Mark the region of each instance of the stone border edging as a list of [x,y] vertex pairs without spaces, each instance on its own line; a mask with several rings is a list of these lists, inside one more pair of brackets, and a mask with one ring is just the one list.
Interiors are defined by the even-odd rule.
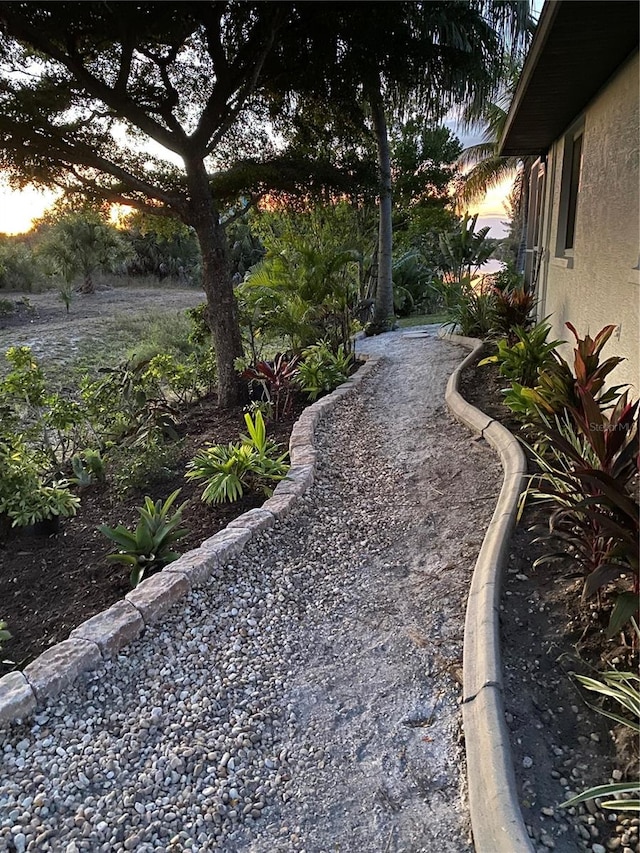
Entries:
[[157,623],[173,605],[183,598],[193,589],[203,585],[224,565],[239,554],[254,533],[273,527],[277,520],[289,514],[314,481],[317,459],[315,427],[321,417],[333,409],[342,398],[350,395],[373,370],[382,357],[359,355],[366,363],[336,390],[306,408],[294,425],[289,442],[291,466],[286,478],[277,485],[272,495],[261,507],[247,511],[200,545],[142,582],[122,599],[72,630],[69,637],[46,650],[22,671],[13,671],[0,678],[0,726],[26,719],[48,700],[56,697],[82,673],[96,668],[139,637],[147,626]]
[[449,378],[444,398],[454,417],[484,438],[499,455],[504,474],[502,488],[474,568],[467,604],[463,651],[463,721],[465,736],[470,811],[475,851],[482,853],[535,853],[526,829],[519,804],[509,734],[505,719],[499,628],[499,611],[502,581],[509,542],[527,469],[525,456],[516,439],[505,427],[464,400],[458,389],[462,370],[475,361],[483,345],[483,341],[445,332],[440,338],[468,347],[472,350]]

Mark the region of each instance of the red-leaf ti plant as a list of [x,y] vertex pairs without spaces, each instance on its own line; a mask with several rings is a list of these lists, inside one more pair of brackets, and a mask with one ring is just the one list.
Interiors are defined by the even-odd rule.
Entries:
[[591,391],[580,386],[580,407],[571,407],[570,412],[584,440],[582,449],[577,441],[572,443],[559,429],[546,429],[546,441],[556,455],[560,454],[570,463],[561,470],[553,469],[553,475],[542,477],[545,482],[540,494],[560,505],[551,516],[549,526],[551,536],[568,546],[586,574],[582,597],[587,598],[621,577],[631,579],[633,588],[619,595],[612,613],[608,631],[609,636],[616,634],[638,609],[639,570],[638,549],[640,506],[633,494],[632,483],[639,466],[638,402],[629,402],[626,391],[619,399],[610,415],[604,415]]
[[532,393],[533,401],[543,410],[550,414],[559,413],[564,409],[571,410],[581,408],[581,392],[586,392],[596,399],[600,408],[605,408],[614,404],[624,386],[614,386],[604,390],[604,385],[607,377],[623,359],[614,355],[600,363],[600,353],[615,330],[616,325],[607,325],[593,339],[588,335],[581,339],[572,323],[565,323],[576,339],[573,370],[562,356],[554,352],[555,364],[540,372],[537,386]]
[[284,353],[278,353],[272,361],[259,361],[245,369],[241,374],[242,378],[259,383],[264,390],[266,397],[273,407],[273,417],[276,422],[290,413],[293,402],[292,396],[296,386],[295,381],[298,371],[299,356],[288,357]]
[[515,344],[518,338],[514,331],[516,327],[524,329],[531,325],[531,315],[536,303],[535,296],[521,287],[504,290],[496,287],[492,289],[494,296],[494,331],[506,337],[509,345]]

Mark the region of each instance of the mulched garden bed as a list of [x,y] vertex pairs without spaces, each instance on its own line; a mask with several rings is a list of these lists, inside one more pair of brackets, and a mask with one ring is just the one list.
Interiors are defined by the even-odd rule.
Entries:
[[[510,731],[519,797],[524,817],[539,850],[554,849],[558,853],[596,849],[599,843],[605,850],[638,851],[638,821],[628,812],[619,812],[612,821],[612,812],[601,811],[592,803],[578,806],[571,814],[557,806],[570,795],[610,781],[613,773],[628,778],[638,778],[638,749],[622,726],[613,731],[611,722],[588,707],[585,700],[598,704],[596,695],[580,688],[571,673],[598,677],[598,673],[610,669],[637,671],[639,654],[619,637],[609,641],[604,637],[614,597],[605,593],[584,603],[581,596],[584,577],[570,557],[560,562],[544,564],[533,569],[534,560],[553,549],[548,544],[533,542],[548,526],[546,514],[538,507],[529,504],[514,532],[511,543],[500,616],[506,715]],[[502,403],[500,391],[507,384],[495,365],[472,366],[463,371],[460,392],[470,403],[501,422],[514,434],[523,437],[520,423]]]
[[[130,589],[127,567],[106,562],[105,556],[113,550],[112,545],[97,529],[99,524],[135,526],[145,493],[154,500],[165,499],[176,489],[182,489],[175,506],[186,501],[182,526],[190,532],[177,543],[177,549],[183,553],[198,546],[244,512],[262,504],[266,497],[261,493],[246,494],[239,502],[214,506],[205,505],[199,498],[205,485],[184,479],[185,465],[202,446],[239,440],[240,433],[246,432],[242,407],[220,411],[214,395],[192,405],[183,411],[178,430],[184,441],[179,463],[170,476],[142,491],[132,491],[123,498],[109,484],[91,486],[81,492],[81,504],[76,517],[62,520],[59,534],[48,537],[12,533],[6,541],[0,543],[0,617],[6,619],[13,638],[4,644],[0,666],[0,676],[16,668],[21,669],[48,647],[67,638],[71,630],[87,619],[124,597]],[[294,423],[307,403],[301,399],[296,401],[290,416],[277,423],[268,422],[267,433],[286,451]]]

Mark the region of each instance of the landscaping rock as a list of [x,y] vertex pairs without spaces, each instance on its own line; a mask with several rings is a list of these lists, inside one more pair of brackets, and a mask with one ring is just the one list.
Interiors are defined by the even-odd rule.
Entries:
[[113,656],[122,648],[141,634],[144,629],[144,623],[140,612],[130,603],[126,601],[119,601],[108,609],[87,620],[71,632],[70,639],[79,639],[91,642],[98,646],[103,657],[107,658]]
[[171,573],[160,572],[143,581],[126,596],[126,600],[132,604],[140,613],[144,621],[145,626],[154,624],[167,612],[172,605],[184,597],[191,587],[185,575],[177,572]]
[[96,643],[74,638],[58,643],[43,653],[32,663],[25,668],[24,675],[34,692],[39,705],[48,699],[53,699],[65,688],[71,685],[81,672],[94,669],[99,666],[102,660],[100,649]]

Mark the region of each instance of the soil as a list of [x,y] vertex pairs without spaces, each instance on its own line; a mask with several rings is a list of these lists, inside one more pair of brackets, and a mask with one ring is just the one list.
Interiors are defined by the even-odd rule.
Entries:
[[[264,502],[263,493],[246,494],[238,503],[207,507],[199,498],[204,485],[184,480],[185,465],[201,447],[235,440],[246,430],[242,408],[220,411],[215,396],[207,397],[181,410],[178,428],[183,444],[176,465],[166,477],[143,490],[130,490],[124,497],[110,484],[90,486],[81,492],[81,504],[76,517],[61,520],[60,531],[50,537],[12,531],[4,542],[0,540],[0,617],[6,620],[14,637],[3,644],[0,676],[16,668],[22,669],[46,648],[68,637],[70,630],[120,599],[130,590],[127,568],[106,562],[105,558],[113,549],[97,528],[99,524],[135,526],[144,495],[163,500],[176,489],[180,489],[179,503],[187,502],[183,514],[188,535],[177,544],[178,551],[193,549],[243,512]],[[174,313],[202,301],[202,293],[194,288],[166,287],[104,288],[91,295],[77,295],[69,315],[55,293],[28,294],[29,309],[18,294],[7,295],[19,308],[0,319],[0,348],[26,343],[45,360],[66,347],[66,358],[70,358],[69,339],[78,343],[95,337],[102,318],[141,314],[148,310]],[[286,450],[293,424],[306,404],[301,398],[286,419],[268,425],[268,434]]]
[[[622,832],[618,823],[594,808],[591,813],[580,806],[572,826],[565,822],[566,811],[556,807],[568,798],[567,788],[577,793],[592,786],[609,782],[614,768],[630,779],[638,776],[637,750],[622,727],[611,729],[611,722],[588,706],[587,702],[598,704],[594,694],[588,695],[573,678],[574,673],[593,676],[612,668],[637,672],[638,654],[620,637],[607,641],[605,634],[613,601],[611,594],[585,602],[581,598],[584,577],[569,558],[532,568],[536,559],[549,551],[549,545],[534,540],[549,527],[546,515],[535,505],[527,505],[512,537],[500,616],[506,708],[522,812],[536,841],[550,840],[559,853],[588,849],[587,843],[612,844],[607,849],[616,849]],[[460,391],[470,403],[503,423],[513,434],[526,439],[520,424],[501,401],[500,389],[506,384],[494,365],[468,367],[463,373]],[[639,850],[632,842],[619,848]],[[529,457],[529,471],[534,469]]]
[[[90,486],[81,492],[81,504],[76,517],[62,520],[60,532],[49,537],[21,533],[0,544],[0,595],[3,617],[9,621],[15,637],[4,644],[0,676],[17,667],[21,669],[49,646],[67,638],[73,628],[123,597],[130,589],[127,567],[106,562],[105,556],[112,551],[111,544],[97,528],[99,524],[136,526],[138,509],[147,493],[153,500],[165,499],[176,489],[181,489],[178,502],[187,502],[182,515],[189,534],[176,545],[179,551],[194,549],[246,510],[261,505],[265,498],[262,493],[248,493],[236,503],[216,506],[205,505],[199,498],[204,485],[184,479],[185,465],[202,446],[238,440],[239,433],[246,431],[242,408],[219,411],[215,395],[199,401],[183,412],[179,428],[184,444],[178,464],[170,476],[144,490],[132,490],[123,497],[117,494],[111,484]],[[268,433],[285,451],[294,422],[306,404],[299,400],[287,420],[268,424]]]

